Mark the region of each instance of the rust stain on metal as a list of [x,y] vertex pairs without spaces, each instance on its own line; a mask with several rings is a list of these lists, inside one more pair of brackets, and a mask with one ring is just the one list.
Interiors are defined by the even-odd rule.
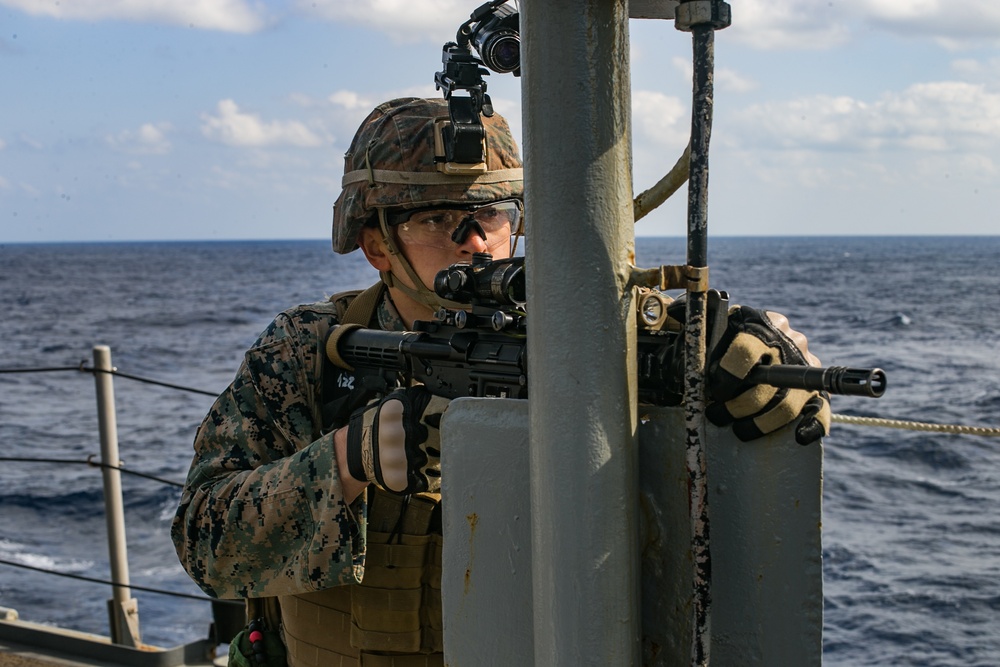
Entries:
[[469,545],[469,564],[465,572],[464,581],[464,594],[468,595],[471,583],[472,565],[474,558],[474,541],[475,533],[478,522],[478,515],[475,513],[465,516],[470,528]]

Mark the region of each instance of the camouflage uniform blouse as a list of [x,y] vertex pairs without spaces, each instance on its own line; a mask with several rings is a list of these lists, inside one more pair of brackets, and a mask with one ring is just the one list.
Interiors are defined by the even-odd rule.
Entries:
[[[181,562],[191,577],[207,594],[222,598],[275,596],[315,591],[362,580],[366,534],[364,494],[351,504],[345,503],[333,449],[333,433],[322,433],[321,376],[327,331],[338,321],[335,303],[324,302],[293,308],[278,315],[247,353],[234,381],[214,404],[198,430],[194,445],[195,455],[170,532]],[[377,310],[379,327],[391,331],[405,328],[387,297]]]

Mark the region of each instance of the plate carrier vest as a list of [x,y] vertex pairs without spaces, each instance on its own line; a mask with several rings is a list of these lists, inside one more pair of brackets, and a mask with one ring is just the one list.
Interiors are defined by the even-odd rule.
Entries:
[[[442,548],[440,494],[422,493],[405,496],[393,495],[371,485],[367,488],[368,508],[367,546],[363,582],[315,592],[279,597],[282,634],[287,648],[289,667],[443,667],[443,647],[441,593],[441,558]],[[376,309],[385,292],[381,282],[363,291],[342,292],[329,298],[336,304],[340,324],[356,323],[371,327]],[[324,370],[324,427],[343,423],[360,400],[333,386],[331,362]]]

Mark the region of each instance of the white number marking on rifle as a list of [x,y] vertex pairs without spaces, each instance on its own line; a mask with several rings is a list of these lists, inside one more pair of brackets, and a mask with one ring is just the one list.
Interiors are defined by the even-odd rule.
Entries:
[[354,383],[355,377],[351,374],[341,373],[338,377],[338,387],[342,388],[346,388],[350,390],[354,390]]

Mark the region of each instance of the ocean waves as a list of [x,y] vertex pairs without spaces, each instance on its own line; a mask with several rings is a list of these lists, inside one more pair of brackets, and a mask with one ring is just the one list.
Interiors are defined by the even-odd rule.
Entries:
[[[836,424],[824,445],[824,664],[828,667],[872,665],[994,666],[1000,653],[1000,521],[1000,440]],[[332,257],[327,241],[295,242],[40,245],[0,247],[0,329],[12,366],[75,366],[90,361],[93,344],[110,344],[115,365],[122,371],[201,390],[221,392],[234,375],[247,348],[277,312],[342,290],[369,286],[377,277],[360,256]],[[1000,237],[918,239],[827,238],[710,240],[712,286],[729,291],[733,302],[784,312],[826,365],[881,367],[888,372],[888,390],[881,400],[833,397],[836,413],[950,424],[1000,427],[1000,330],[995,321]],[[0,471],[0,558],[105,579],[107,566],[100,470],[83,465],[7,464]],[[100,453],[92,378],[86,373],[0,375],[0,436],[10,456],[85,459]],[[121,456],[127,468],[180,483],[188,470],[194,433],[214,398],[115,378]],[[198,594],[177,563],[168,532],[179,489],[125,474],[123,481],[133,583]],[[44,575],[0,566],[0,599],[25,617],[104,634],[106,588],[92,584],[53,582]],[[211,618],[207,604],[140,594],[140,610],[158,623],[143,629],[146,640],[170,646],[204,636]],[[637,264],[644,267],[681,262],[684,239],[638,239]],[[66,608],[66,595],[81,602]]]

